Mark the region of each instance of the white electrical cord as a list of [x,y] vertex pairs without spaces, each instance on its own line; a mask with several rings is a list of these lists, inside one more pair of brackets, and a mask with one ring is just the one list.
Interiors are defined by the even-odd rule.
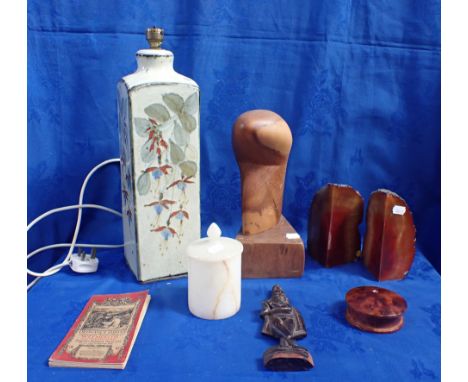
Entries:
[[69,250],[63,262],[60,263],[51,267],[44,272],[35,272],[27,269],[28,274],[36,277],[27,287],[28,291],[33,285],[35,285],[40,278],[49,276],[55,274],[62,268],[69,265],[71,257],[76,246],[84,247],[89,246],[99,248],[116,248],[123,247],[123,244],[115,245],[108,245],[102,244],[98,245],[90,244],[77,244],[76,242],[81,225],[82,211],[83,208],[93,208],[103,210],[114,214],[120,217],[123,215],[120,212],[104,206],[93,204],[83,204],[84,193],[89,180],[96,171],[105,166],[112,163],[120,163],[120,158],[113,158],[100,163],[91,170],[86,177],[81,187],[78,204],[56,208],[47,212],[46,212],[35,219],[26,227],[28,232],[33,226],[46,217],[55,213],[74,209],[78,209],[78,214],[72,241],[71,243],[52,244],[35,250],[27,255],[27,259],[28,259],[37,254],[48,249],[64,247],[69,247]]
[[41,215],[35,219],[27,226],[27,231],[31,228],[37,223],[42,220],[46,217],[51,215],[55,213],[69,210],[87,208],[93,208],[103,210],[111,213],[120,217],[122,217],[122,213],[113,209],[104,206],[93,204],[78,204],[76,205],[71,205],[53,209],[46,212]]
[[[52,249],[59,248],[63,248],[70,247],[71,243],[58,243],[56,244],[48,245],[37,249],[27,255],[27,259],[28,259],[41,252]],[[94,244],[80,243],[76,243],[75,245],[76,247],[85,248],[120,248],[124,247],[124,244],[114,244],[116,245],[108,244]]]

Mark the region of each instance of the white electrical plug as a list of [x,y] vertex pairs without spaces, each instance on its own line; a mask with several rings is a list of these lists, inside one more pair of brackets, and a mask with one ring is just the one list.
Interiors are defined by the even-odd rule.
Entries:
[[99,262],[98,258],[96,256],[96,249],[92,248],[91,254],[86,254],[83,250],[79,249],[78,253],[73,253],[71,257],[70,264],[71,269],[75,272],[80,273],[93,273],[97,271]]

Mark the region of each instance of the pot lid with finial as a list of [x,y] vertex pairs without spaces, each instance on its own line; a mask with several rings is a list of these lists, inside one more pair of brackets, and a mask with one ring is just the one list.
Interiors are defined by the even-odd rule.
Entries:
[[193,241],[188,245],[186,250],[188,257],[197,260],[211,262],[222,261],[230,259],[232,257],[237,255],[243,251],[243,246],[241,242],[235,239],[221,236],[222,234],[221,230],[216,223],[211,223],[207,231],[207,237]]

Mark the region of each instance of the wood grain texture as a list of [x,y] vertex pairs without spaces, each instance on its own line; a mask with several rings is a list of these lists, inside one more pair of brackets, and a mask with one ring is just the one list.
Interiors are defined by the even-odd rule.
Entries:
[[[412,214],[406,202],[399,195],[387,190],[377,190],[371,194],[366,215],[366,231],[363,248],[363,256],[364,264],[369,270],[379,281],[388,280],[395,280],[404,278],[409,271],[414,259],[415,251],[416,230],[414,224]],[[398,208],[404,208],[404,214],[399,214],[394,212],[395,205]]]
[[407,308],[407,304],[404,298],[398,294],[390,290],[373,286],[360,286],[352,289],[348,291],[345,298],[347,303],[346,318],[349,323],[361,330],[376,333],[391,333],[400,329],[403,324],[403,314]]
[[309,211],[308,232],[308,252],[325,267],[331,267],[351,262],[355,260],[360,253],[361,241],[359,226],[362,220],[364,207],[364,201],[360,194],[350,186],[334,184],[329,183],[320,189],[315,195]]
[[253,235],[245,235],[241,233],[236,237],[244,246],[242,257],[242,278],[278,278],[301,277],[304,271],[305,254],[303,241],[299,238],[295,239],[286,239],[286,233],[297,233],[287,220],[282,216],[278,224],[267,231]]
[[283,349],[279,347],[273,347],[264,352],[263,358],[264,366],[268,369],[275,371],[306,371],[314,367],[314,363],[311,355],[305,348],[299,347],[287,349]]
[[232,132],[232,141],[235,154],[240,170],[242,187],[242,233],[246,235],[255,234],[266,231],[278,224],[282,211],[285,172],[292,143],[292,135],[288,125],[278,114],[267,110],[253,110],[242,114],[235,121]]
[[303,371],[308,370],[314,366],[312,357],[306,348],[298,345],[296,341],[301,339],[307,336],[306,327],[302,315],[290,302],[280,285],[277,284],[272,287],[271,297],[262,303],[262,309],[260,315],[264,320],[264,324],[262,328],[262,334],[279,339],[279,344],[266,350],[263,356],[264,366],[270,370],[279,371]]

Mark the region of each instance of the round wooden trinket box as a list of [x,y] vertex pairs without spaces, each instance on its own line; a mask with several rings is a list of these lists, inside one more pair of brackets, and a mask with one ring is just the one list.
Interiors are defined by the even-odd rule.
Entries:
[[400,329],[403,324],[403,314],[407,308],[407,304],[404,298],[396,293],[386,289],[373,286],[362,286],[351,289],[347,292],[345,297],[347,305],[346,316],[347,321],[353,326],[361,330],[376,333],[391,333]]

